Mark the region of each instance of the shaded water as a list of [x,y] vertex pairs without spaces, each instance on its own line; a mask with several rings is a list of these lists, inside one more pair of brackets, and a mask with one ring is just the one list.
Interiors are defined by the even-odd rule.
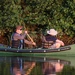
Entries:
[[55,57],[51,58],[53,57],[7,57],[3,56],[5,57],[0,57],[0,75],[75,75],[75,67],[74,62],[75,64],[74,60],[74,57],[70,58],[71,60],[54,58]]

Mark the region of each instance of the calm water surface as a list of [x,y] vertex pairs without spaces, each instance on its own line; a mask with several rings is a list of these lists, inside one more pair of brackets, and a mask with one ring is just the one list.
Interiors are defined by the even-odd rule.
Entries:
[[73,57],[69,57],[59,58],[61,59],[54,57],[12,57],[14,56],[10,57],[7,57],[3,56],[5,57],[0,57],[0,75],[75,75],[75,58]]

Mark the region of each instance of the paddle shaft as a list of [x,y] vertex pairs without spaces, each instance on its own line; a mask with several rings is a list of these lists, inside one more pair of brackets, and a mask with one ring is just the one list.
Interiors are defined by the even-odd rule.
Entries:
[[[30,39],[33,44],[34,42],[33,40],[28,33],[27,34],[28,38]],[[25,30],[27,30],[26,27],[25,28],[24,26]]]
[[29,34],[27,34],[28,38],[30,39],[32,43],[34,42],[32,38],[31,38]]

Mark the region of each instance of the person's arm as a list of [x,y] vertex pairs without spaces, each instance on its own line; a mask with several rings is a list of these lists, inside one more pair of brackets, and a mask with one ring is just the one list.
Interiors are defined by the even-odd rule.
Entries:
[[36,43],[34,42],[29,41],[25,39],[24,38],[24,42],[29,45],[33,45],[36,46]]
[[62,44],[60,45],[64,46],[64,42],[58,39],[57,38],[56,42]]
[[25,38],[26,34],[18,35],[20,34],[14,34],[14,40],[16,40],[20,39],[21,40]]
[[25,36],[29,33],[26,31],[23,32],[25,33],[21,35],[16,33],[15,33],[13,38],[15,39],[13,40],[17,40],[20,39],[21,40],[25,38]]

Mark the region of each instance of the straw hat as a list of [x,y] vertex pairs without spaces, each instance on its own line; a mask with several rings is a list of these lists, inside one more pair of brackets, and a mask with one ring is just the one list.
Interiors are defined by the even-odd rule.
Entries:
[[51,30],[47,31],[47,34],[53,35],[53,36],[57,35],[58,32],[54,29],[49,29]]

